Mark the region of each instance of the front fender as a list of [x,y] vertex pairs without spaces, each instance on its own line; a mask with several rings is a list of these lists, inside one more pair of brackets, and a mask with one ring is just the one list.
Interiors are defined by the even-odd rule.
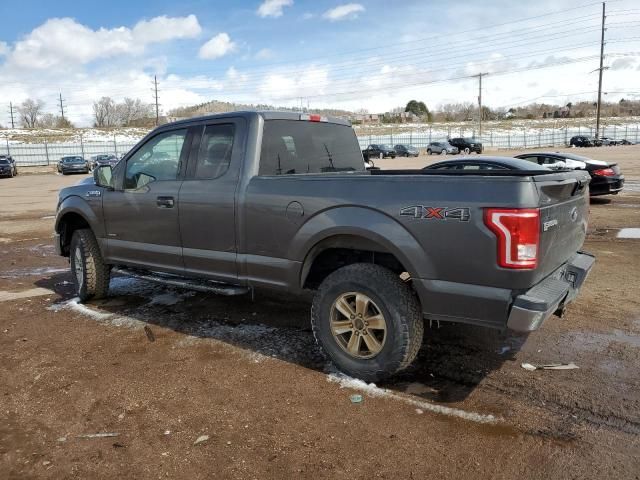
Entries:
[[347,207],[337,207],[320,212],[308,220],[297,232],[291,243],[290,258],[303,264],[310,260],[309,255],[320,242],[334,236],[345,235],[362,238],[374,242],[396,257],[408,271],[412,277],[431,278],[434,271],[433,265],[423,248],[407,229],[396,220],[381,212],[369,208],[351,206]]
[[[60,229],[66,215],[70,213],[74,213],[80,215],[89,225],[97,238],[101,238],[105,236],[104,224],[98,217],[94,210],[97,206],[90,206],[82,197],[75,195],[67,197],[60,203],[56,217],[55,226],[55,232],[60,233]],[[101,202],[99,207],[101,208]]]

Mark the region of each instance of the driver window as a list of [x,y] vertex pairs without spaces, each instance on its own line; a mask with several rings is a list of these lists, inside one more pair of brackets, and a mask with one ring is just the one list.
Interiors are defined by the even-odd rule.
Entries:
[[152,138],[133,154],[127,162],[124,184],[124,189],[138,189],[154,181],[169,181],[177,179],[182,148],[187,134],[187,129],[181,129],[160,134]]

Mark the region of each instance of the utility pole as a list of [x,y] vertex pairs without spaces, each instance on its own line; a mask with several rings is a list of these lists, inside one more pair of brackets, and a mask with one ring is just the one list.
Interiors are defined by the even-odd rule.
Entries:
[[489,74],[488,72],[482,72],[476,75],[472,75],[475,77],[478,77],[479,81],[479,93],[478,97],[479,113],[479,119],[478,124],[479,132],[478,136],[481,141],[482,133],[482,79],[483,75],[485,76]]
[[154,94],[155,100],[156,120],[156,126],[160,125],[159,124],[159,113],[158,94],[158,90],[157,77],[158,76],[154,75]]
[[12,104],[12,102],[10,102],[10,111],[9,109],[11,124],[11,128],[13,129],[15,128],[14,119],[14,108]]
[[62,121],[64,121],[65,117],[64,116],[64,110],[63,99],[60,91],[59,98],[59,103],[61,114]]
[[598,139],[600,130],[601,104],[602,89],[603,71],[605,68],[603,65],[604,58],[605,20],[606,16],[605,14],[606,4],[604,1],[602,4],[602,16],[601,39],[600,64],[599,69],[599,82],[598,89],[597,110],[596,127],[595,138]]

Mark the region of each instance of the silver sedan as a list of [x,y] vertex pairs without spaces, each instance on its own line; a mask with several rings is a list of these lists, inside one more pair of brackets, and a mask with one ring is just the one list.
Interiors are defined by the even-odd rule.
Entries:
[[434,154],[439,154],[443,155],[452,154],[459,154],[459,149],[452,145],[447,142],[431,142],[427,148],[427,152],[429,155]]

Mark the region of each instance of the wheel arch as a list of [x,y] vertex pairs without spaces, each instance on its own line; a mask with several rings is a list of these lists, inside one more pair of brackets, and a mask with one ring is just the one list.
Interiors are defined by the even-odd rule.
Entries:
[[[292,243],[293,258],[300,259],[302,264],[299,276],[299,284],[303,289],[312,287],[337,268],[354,263],[370,263],[379,264],[397,273],[407,272],[412,277],[428,277],[433,270],[433,265],[422,247],[406,228],[396,220],[376,210],[360,207],[341,207],[323,212],[307,222],[300,230]],[[322,265],[322,261],[327,261],[328,265]]]
[[73,196],[64,200],[61,204],[56,218],[55,231],[59,236],[60,250],[63,256],[69,256],[69,250],[73,234],[77,229],[87,228],[91,229],[100,243],[100,239],[104,237],[104,229],[102,224],[98,219],[96,215],[87,203],[79,197]]

